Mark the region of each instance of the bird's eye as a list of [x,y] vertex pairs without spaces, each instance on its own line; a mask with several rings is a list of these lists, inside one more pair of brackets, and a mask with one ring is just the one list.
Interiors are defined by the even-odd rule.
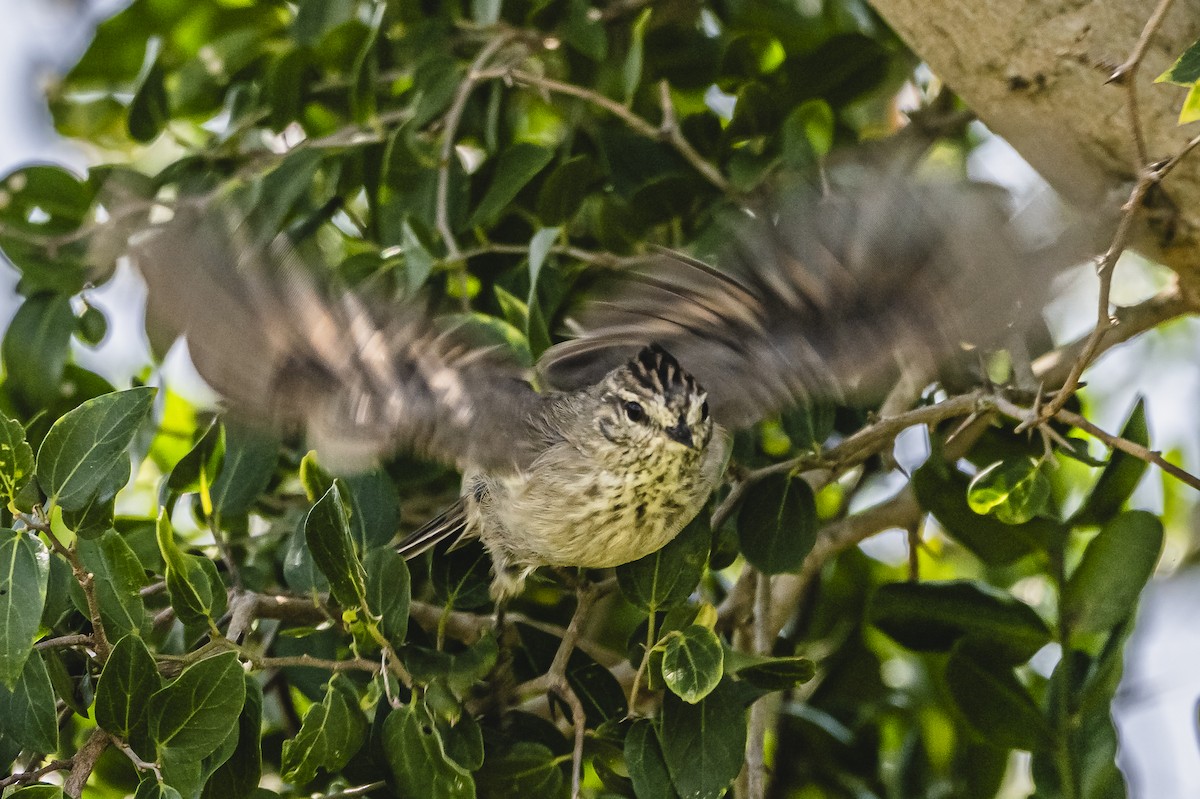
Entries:
[[701,420],[703,421],[709,419],[709,405],[707,401],[704,401],[701,407]]
[[645,412],[643,407],[638,403],[633,401],[629,401],[624,404],[624,410],[629,420],[635,422],[641,422],[645,417]]

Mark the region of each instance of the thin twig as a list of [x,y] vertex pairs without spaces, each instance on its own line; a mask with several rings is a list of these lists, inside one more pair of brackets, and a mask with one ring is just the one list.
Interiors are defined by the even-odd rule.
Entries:
[[[499,33],[481,49],[470,65],[465,76],[459,86],[444,119],[441,149],[439,159],[435,199],[435,225],[445,245],[450,260],[460,260],[460,250],[449,220],[449,183],[456,136],[469,96],[482,79],[480,71],[500,49],[513,39],[513,32],[505,31]],[[467,303],[467,295],[464,290],[462,300]]]
[[57,771],[69,770],[73,767],[74,758],[54,760],[44,766],[34,769],[12,774],[0,780],[0,790],[10,786],[38,780],[45,775]]
[[[1111,449],[1118,450],[1158,467],[1187,485],[1200,491],[1200,478],[1173,464],[1162,457],[1161,453],[1119,436],[1109,433],[1098,427],[1080,415],[1066,410],[1060,410],[1055,413],[1054,418],[1083,430],[1104,443]],[[999,412],[1028,426],[1043,424],[1044,412],[1023,408],[1001,397],[996,397],[995,406]]]
[[[763,697],[751,705],[749,717],[746,758],[747,778],[746,786],[748,799],[764,799],[766,790],[765,739],[770,713],[766,701],[769,697]],[[756,654],[765,655],[770,653],[770,639],[767,633],[767,625],[770,612],[771,586],[771,576],[757,572],[755,584],[753,627],[753,650]]]
[[934,405],[926,406],[878,420],[853,434],[836,446],[819,455],[810,453],[769,465],[747,473],[734,487],[713,512],[711,523],[714,529],[719,529],[729,517],[750,486],[770,476],[821,468],[827,469],[830,475],[817,482],[826,482],[830,476],[866,460],[894,441],[895,437],[913,425],[934,424],[959,416],[965,416],[983,409],[987,403],[987,392],[978,390],[950,398]]
[[700,174],[723,193],[730,193],[731,187],[715,166],[703,158],[686,140],[676,125],[655,126],[617,102],[590,89],[517,69],[507,71],[507,76],[518,84],[535,87],[550,92],[577,97],[614,115],[637,133],[651,139],[666,141]]
[[93,636],[88,634],[71,634],[44,640],[35,644],[35,648],[39,650],[58,648],[67,648],[93,645]]

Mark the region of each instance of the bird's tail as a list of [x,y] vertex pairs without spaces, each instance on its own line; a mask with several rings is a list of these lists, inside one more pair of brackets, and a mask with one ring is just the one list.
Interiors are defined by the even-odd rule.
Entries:
[[451,549],[458,547],[464,539],[469,537],[468,530],[469,517],[465,497],[460,499],[451,506],[417,530],[402,539],[397,546],[397,550],[405,559],[411,559],[427,551],[442,542],[451,541]]

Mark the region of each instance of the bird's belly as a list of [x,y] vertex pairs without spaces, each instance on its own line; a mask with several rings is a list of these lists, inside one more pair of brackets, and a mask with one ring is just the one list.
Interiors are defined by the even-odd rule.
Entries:
[[677,468],[657,472],[642,469],[624,473],[602,470],[570,479],[530,482],[503,486],[509,500],[496,502],[494,518],[504,547],[518,560],[526,563],[601,568],[630,562],[657,550],[673,539],[701,508],[712,486],[703,485],[698,469],[681,463]]

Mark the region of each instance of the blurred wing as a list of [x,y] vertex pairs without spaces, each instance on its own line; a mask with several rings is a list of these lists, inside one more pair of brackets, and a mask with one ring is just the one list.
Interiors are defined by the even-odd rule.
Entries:
[[835,397],[882,390],[898,364],[919,361],[933,367],[960,351],[965,342],[987,347],[1000,343],[1009,327],[1028,323],[1043,305],[1053,273],[1074,261],[1063,250],[1083,251],[1060,240],[1048,247],[1031,246],[1031,233],[1008,216],[1005,195],[994,187],[977,184],[920,185],[907,175],[889,175],[876,168],[859,166],[858,187],[840,198],[800,194],[778,201],[767,213],[743,213],[732,222],[731,244],[713,267],[679,254],[663,254],[622,275],[572,320],[583,334],[548,351],[538,365],[547,383],[564,389],[591,382],[645,344],[656,342],[674,354],[708,392],[714,418],[726,425],[744,427],[805,397]]
[[487,469],[520,468],[534,457],[536,438],[531,432],[540,397],[522,378],[521,368],[495,349],[478,346],[462,329],[440,324],[414,301],[376,310],[348,291],[334,298],[321,291],[292,246],[256,244],[245,226],[204,207],[181,204],[170,222],[144,234],[131,248],[131,256],[148,283],[147,326],[186,337],[192,359],[203,378],[225,398],[232,412],[259,424],[304,429],[329,466],[358,469],[397,449],[462,466],[469,464]]

